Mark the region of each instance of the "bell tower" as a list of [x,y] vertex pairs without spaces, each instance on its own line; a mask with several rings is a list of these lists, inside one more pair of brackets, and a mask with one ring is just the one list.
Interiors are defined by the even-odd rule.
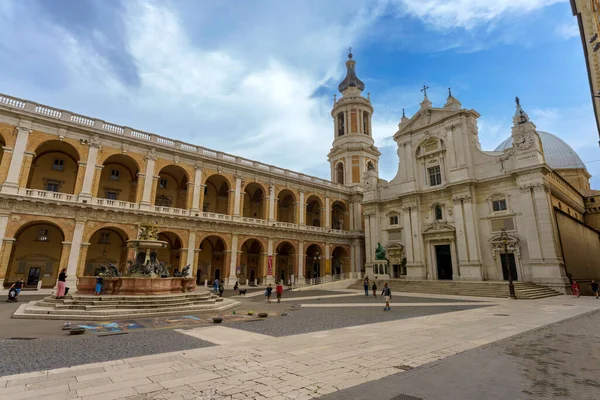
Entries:
[[353,55],[350,47],[346,64],[347,72],[343,81],[339,84],[338,89],[342,96],[339,100],[334,94],[334,102],[331,114],[334,122],[334,138],[331,150],[328,155],[331,171],[331,181],[348,186],[364,184],[364,175],[368,170],[378,175],[378,165],[380,153],[374,145],[371,118],[374,110],[370,101],[370,93],[366,98],[360,94],[364,89],[364,84],[357,76],[355,71],[356,61],[352,60]]

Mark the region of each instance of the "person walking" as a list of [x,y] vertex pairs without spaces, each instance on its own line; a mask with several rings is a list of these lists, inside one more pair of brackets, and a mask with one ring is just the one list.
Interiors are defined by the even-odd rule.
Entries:
[[276,288],[276,292],[277,302],[278,304],[279,302],[280,304],[283,291],[283,287],[281,281],[277,284]]
[[373,296],[374,298],[378,297],[376,295],[377,288],[376,281],[373,281],[372,288]]
[[598,283],[597,283],[593,280],[592,279],[590,286],[590,287],[596,298],[597,300],[599,297],[599,287]]
[[222,297],[224,290],[224,280],[221,280],[219,283],[218,287],[219,293],[219,297]]
[[369,294],[369,280],[367,275],[364,279],[363,288],[364,286],[365,296],[369,297],[368,296]]
[[64,267],[59,274],[57,286],[57,290],[56,299],[60,299],[64,298],[66,285],[66,270]]
[[382,291],[382,296],[386,297],[385,298],[386,303],[384,309],[382,310],[386,311],[390,310],[390,306],[389,302],[391,299],[391,290],[389,287],[387,282],[385,282],[384,285],[384,287]]
[[103,280],[102,273],[99,273],[97,277],[96,276],[95,295],[98,296],[100,295],[102,290]]
[[215,279],[213,283],[213,288],[214,294],[218,294],[219,286],[219,280],[217,279]]
[[234,290],[234,294],[236,294],[236,295],[240,293],[238,291],[239,287],[238,282],[237,280],[236,282],[233,289]]
[[571,285],[572,291],[574,296],[575,295],[577,298],[580,297],[580,286],[577,282],[573,280],[572,284]]
[[266,289],[265,294],[267,298],[267,302],[270,303],[271,303],[271,299],[272,291],[273,289],[271,284],[270,283]]

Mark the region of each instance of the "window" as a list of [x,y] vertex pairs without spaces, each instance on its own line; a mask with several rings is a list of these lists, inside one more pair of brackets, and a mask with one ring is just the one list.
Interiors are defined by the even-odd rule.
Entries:
[[167,179],[163,178],[160,178],[159,183],[159,187],[163,189],[166,189],[167,187]]
[[498,200],[492,201],[493,210],[494,212],[503,211],[507,210],[506,201],[505,199],[501,199],[503,200]]
[[118,181],[120,176],[120,171],[118,170],[112,169],[111,172],[110,179],[116,181]]
[[48,181],[46,184],[46,189],[47,191],[58,192],[59,190],[59,183],[54,181]]
[[110,244],[110,232],[101,232],[100,234],[100,238],[99,243],[102,244]]
[[443,218],[443,214],[441,205],[437,204],[436,206],[435,204],[435,210],[434,208],[435,216],[435,220],[442,220]]
[[64,160],[62,159],[54,159],[52,169],[56,171],[63,171],[64,169]]
[[441,169],[439,165],[433,167],[431,167],[427,169],[429,178],[429,184],[430,186],[434,186],[441,185],[442,181],[441,174]]
[[106,194],[106,198],[110,200],[117,200],[118,195],[117,192],[113,191],[107,191]]
[[507,231],[511,231],[515,230],[513,218],[503,218],[501,219],[495,219],[491,221],[492,228],[492,232],[500,232],[503,228]]
[[49,241],[48,234],[49,233],[48,229],[44,228],[40,228],[38,232],[38,241],[42,241],[46,242]]
[[390,216],[389,219],[390,225],[398,225],[399,221],[399,219],[397,215],[395,216]]

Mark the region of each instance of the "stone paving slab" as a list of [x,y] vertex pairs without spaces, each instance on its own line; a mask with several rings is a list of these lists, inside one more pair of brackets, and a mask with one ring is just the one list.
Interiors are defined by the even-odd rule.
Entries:
[[[383,297],[378,295],[375,299],[373,296],[366,297],[363,293],[362,295],[358,294],[348,293],[349,294],[337,295],[329,295],[294,298],[284,298],[283,300],[288,302],[306,304],[330,303],[334,304],[349,303],[359,303],[383,305],[385,301]],[[453,303],[457,302],[464,303],[477,303],[481,300],[463,299],[433,298],[429,297],[398,296],[393,295],[392,300],[393,303]],[[494,302],[495,299],[488,299],[487,302]]]

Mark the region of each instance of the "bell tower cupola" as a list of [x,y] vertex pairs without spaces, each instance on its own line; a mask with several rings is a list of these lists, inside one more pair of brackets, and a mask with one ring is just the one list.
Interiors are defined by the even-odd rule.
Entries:
[[370,101],[370,92],[366,98],[362,95],[365,85],[358,77],[355,70],[356,64],[350,47],[346,64],[346,76],[338,86],[338,90],[342,95],[339,99],[334,95],[333,109],[331,113],[334,124],[334,135],[332,147],[328,155],[331,169],[331,178],[332,182],[350,186],[363,184],[365,171],[378,172],[378,164],[380,153],[374,145],[374,141],[372,137],[372,125],[371,118],[374,110]]

